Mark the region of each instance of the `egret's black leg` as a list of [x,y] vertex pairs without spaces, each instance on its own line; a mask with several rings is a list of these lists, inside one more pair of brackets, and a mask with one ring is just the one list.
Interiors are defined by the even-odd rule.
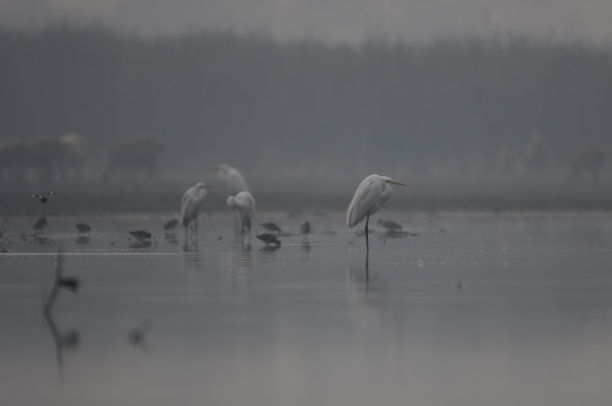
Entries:
[[367,216],[365,228],[366,244],[367,250],[369,253],[369,232],[368,227],[369,217],[369,213]]
[[369,252],[366,252],[365,267],[365,278],[367,284],[369,281]]

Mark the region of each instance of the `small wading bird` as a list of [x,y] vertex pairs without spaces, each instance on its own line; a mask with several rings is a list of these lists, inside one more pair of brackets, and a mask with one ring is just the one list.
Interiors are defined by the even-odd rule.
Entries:
[[252,195],[247,191],[242,191],[234,196],[229,196],[227,199],[227,205],[235,210],[240,218],[241,224],[241,233],[245,233],[245,229],[250,235],[251,227],[251,221],[254,216],[255,208],[255,201]]
[[80,233],[89,233],[91,229],[91,228],[88,224],[82,223],[77,223],[75,226]]
[[178,224],[179,220],[177,219],[171,219],[164,224],[164,230],[167,231],[174,231],[174,230]]
[[149,232],[144,230],[135,230],[133,231],[129,231],[130,236],[131,235],[136,239],[140,241],[150,241],[153,235]]
[[185,230],[185,238],[187,241],[187,228],[193,220],[195,227],[195,234],[196,240],[198,233],[198,223],[197,219],[201,208],[204,202],[206,195],[206,189],[213,187],[213,186],[198,182],[193,186],[186,190],[182,198],[181,213],[181,223]]
[[280,247],[281,246],[281,242],[279,241],[275,235],[268,233],[264,233],[266,234],[262,234],[255,236],[259,239],[264,242],[266,246],[275,245],[276,247]]
[[379,209],[391,196],[393,192],[391,184],[407,186],[406,184],[392,179],[390,177],[373,174],[365,178],[359,185],[348,208],[346,222],[349,228],[354,226],[359,223],[365,218],[366,220],[365,229],[366,245],[367,251],[369,251],[368,224],[370,215],[376,213]]
[[393,232],[394,231],[398,231],[402,229],[402,226],[396,222],[395,222],[391,220],[387,220],[379,219],[378,222],[381,225],[389,231]]
[[41,193],[36,193],[31,196],[32,198],[36,198],[40,200],[42,203],[46,203],[49,198],[50,197],[56,194],[55,192],[45,192]]
[[312,232],[312,228],[309,222],[307,221],[300,226],[300,230],[302,234],[306,235]]
[[47,223],[47,219],[44,217],[40,217],[35,223],[32,227],[36,230],[41,230],[45,227]]

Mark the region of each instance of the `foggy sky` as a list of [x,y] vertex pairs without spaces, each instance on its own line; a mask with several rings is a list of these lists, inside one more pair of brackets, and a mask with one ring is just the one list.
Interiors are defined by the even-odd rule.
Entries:
[[347,42],[356,43],[368,37],[377,36],[417,41],[454,35],[473,35],[509,33],[545,39],[582,39],[598,41],[612,40],[612,2],[603,0],[338,0],[76,0],[0,0],[0,25],[35,27],[60,20],[88,23],[93,21],[147,35],[174,34],[205,29],[231,29],[237,32],[265,34],[280,40],[309,37],[332,42]]

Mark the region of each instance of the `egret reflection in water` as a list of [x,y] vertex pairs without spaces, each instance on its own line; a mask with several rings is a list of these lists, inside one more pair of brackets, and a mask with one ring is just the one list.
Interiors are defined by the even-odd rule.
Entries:
[[52,289],[43,308],[43,315],[53,338],[55,346],[57,367],[60,374],[63,369],[63,357],[65,349],[73,349],[78,347],[80,342],[80,336],[78,330],[74,329],[62,333],[55,320],[52,311],[59,294],[62,289],[70,290],[73,293],[77,293],[80,285],[79,279],[72,277],[64,277],[63,273],[64,263],[64,255],[63,248],[60,247],[57,252],[56,263],[55,276]]

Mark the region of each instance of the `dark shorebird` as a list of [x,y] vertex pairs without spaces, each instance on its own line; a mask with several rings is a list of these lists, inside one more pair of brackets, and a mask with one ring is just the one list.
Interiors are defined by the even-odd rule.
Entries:
[[38,230],[42,230],[45,226],[47,223],[47,219],[44,217],[40,217],[33,226],[33,229]]
[[281,228],[276,224],[272,222],[267,222],[269,223],[262,223],[262,226],[267,230],[271,232],[279,233],[281,232]]
[[259,239],[264,242],[266,246],[275,245],[276,247],[280,247],[281,246],[281,242],[279,241],[275,235],[268,233],[264,233],[266,234],[262,234],[255,236]]
[[77,223],[75,226],[80,233],[89,233],[91,229],[91,228],[88,224],[82,223]]
[[301,225],[300,228],[301,233],[305,235],[309,234],[312,232],[312,228],[309,222],[307,221]]
[[391,220],[387,220],[379,219],[378,222],[382,226],[389,231],[398,231],[402,229],[402,226],[396,222],[395,222]]
[[40,200],[42,203],[46,203],[49,198],[50,197],[56,194],[55,192],[45,192],[41,193],[36,193],[31,196],[32,198],[36,198]]
[[143,241],[151,240],[152,236],[153,235],[149,232],[144,230],[136,230],[132,231],[129,231],[130,236],[131,235],[138,240]]
[[165,231],[171,231],[175,230],[176,226],[178,225],[179,221],[178,219],[171,219],[165,223],[163,227]]

